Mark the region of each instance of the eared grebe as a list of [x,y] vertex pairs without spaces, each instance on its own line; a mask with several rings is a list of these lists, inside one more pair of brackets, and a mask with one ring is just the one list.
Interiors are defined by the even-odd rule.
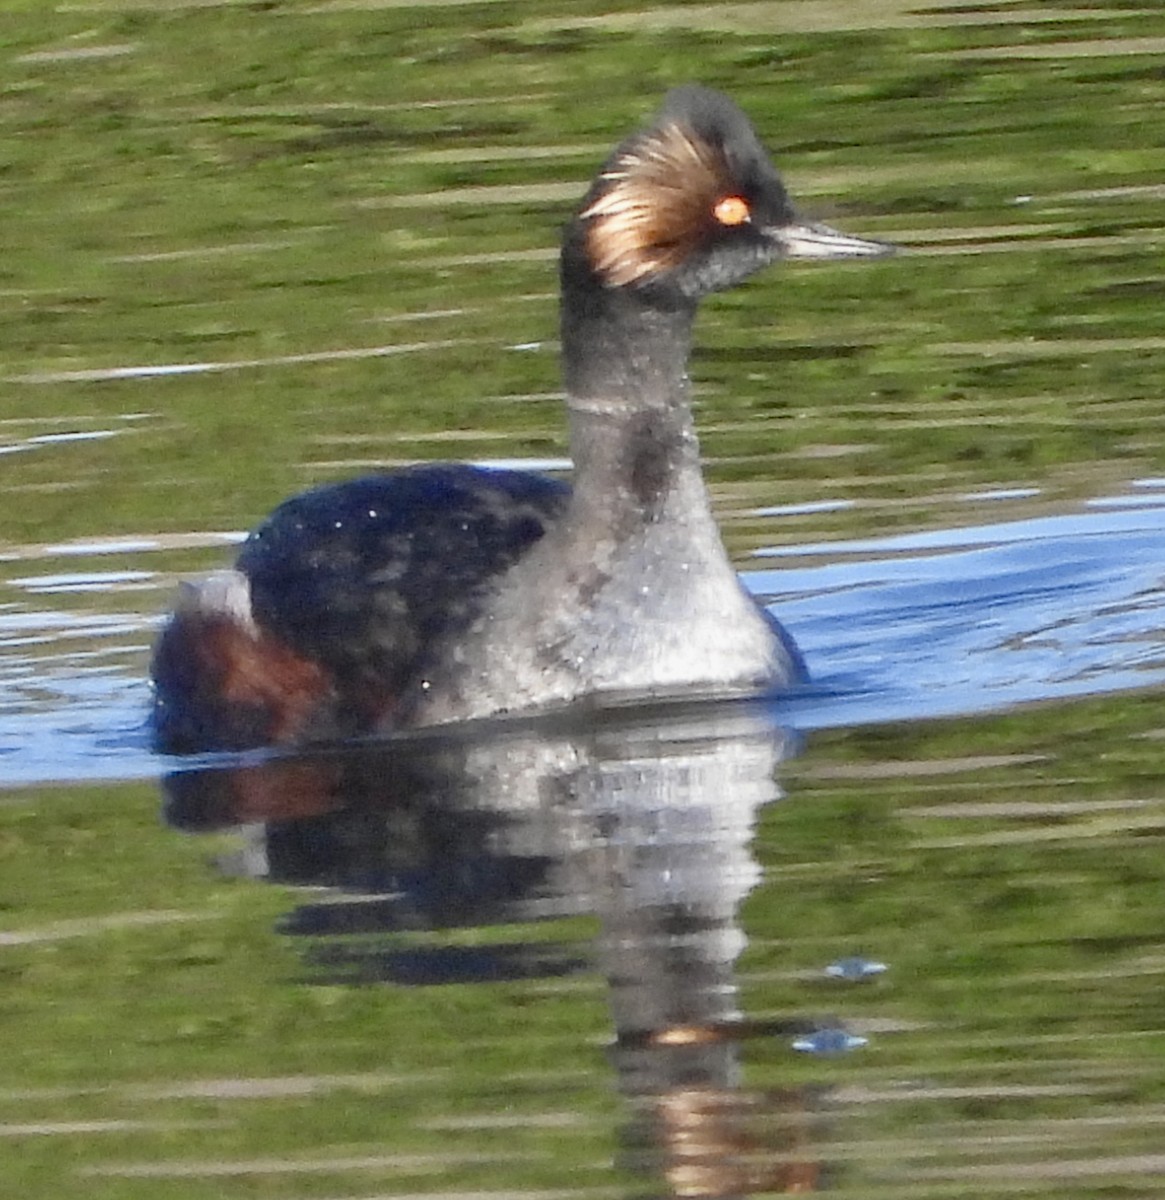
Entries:
[[754,602],[735,575],[714,522],[701,470],[686,373],[692,323],[701,298],[785,257],[834,258],[881,255],[890,247],[801,222],[747,118],[727,97],[690,85],[670,92],[654,121],[614,150],[565,230],[561,258],[561,335],[574,489],[539,475],[458,465],[425,466],[314,489],[284,502],[245,542],[234,569],[186,586],[156,648],[154,727],[158,746],[171,753],[303,741],[560,705],[585,696],[734,695],[781,687],[805,678],[801,657],[778,623]]

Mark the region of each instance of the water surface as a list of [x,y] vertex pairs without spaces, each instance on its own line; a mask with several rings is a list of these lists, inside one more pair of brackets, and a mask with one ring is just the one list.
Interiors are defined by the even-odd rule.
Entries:
[[[723,1195],[833,1191],[858,1197],[1157,1196],[1163,1167],[1161,682],[1163,489],[1160,219],[1161,14],[1150,4],[912,4],[288,3],[262,7],[144,0],[84,0],[54,9],[18,5],[7,22],[0,187],[3,197],[0,657],[0,1162],[22,1197],[279,1197]],[[148,647],[179,577],[225,563],[242,532],[288,491],[364,470],[437,457],[564,466],[553,296],[556,230],[606,149],[674,83],[696,78],[731,91],[753,116],[808,213],[906,248],[886,263],[776,270],[707,307],[692,367],[709,475],[727,539],[750,584],[792,628],[814,669],[813,687],[773,704],[611,714],[295,759],[168,763],[150,755],[144,728]]]

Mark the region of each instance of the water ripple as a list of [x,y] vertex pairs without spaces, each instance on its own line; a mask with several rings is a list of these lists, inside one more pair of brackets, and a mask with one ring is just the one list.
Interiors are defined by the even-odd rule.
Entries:
[[1135,506],[1093,506],[1084,511],[980,525],[761,551],[763,557],[801,560],[796,566],[749,575],[749,583],[769,600],[796,636],[814,672],[812,693],[792,705],[793,722],[806,728],[973,713],[1030,702],[1144,686],[1165,681],[1165,565],[1160,554],[1165,527],[1165,504],[1142,495]]

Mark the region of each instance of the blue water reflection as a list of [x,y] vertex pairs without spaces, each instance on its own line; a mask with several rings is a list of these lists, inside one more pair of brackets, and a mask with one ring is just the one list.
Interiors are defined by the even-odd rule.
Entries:
[[790,704],[789,719],[801,729],[974,713],[1023,703],[1144,686],[1165,679],[1165,503],[1148,494],[1131,505],[1093,505],[1085,511],[1006,522],[762,551],[761,557],[782,562],[779,569],[750,574],[750,585],[772,602],[803,648],[814,674],[815,688]]

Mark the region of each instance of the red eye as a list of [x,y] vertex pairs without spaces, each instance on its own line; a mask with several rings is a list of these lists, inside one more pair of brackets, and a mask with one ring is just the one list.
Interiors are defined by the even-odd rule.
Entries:
[[732,195],[723,198],[713,207],[713,215],[718,222],[725,226],[736,226],[748,222],[750,218],[750,209],[746,200],[739,196]]

